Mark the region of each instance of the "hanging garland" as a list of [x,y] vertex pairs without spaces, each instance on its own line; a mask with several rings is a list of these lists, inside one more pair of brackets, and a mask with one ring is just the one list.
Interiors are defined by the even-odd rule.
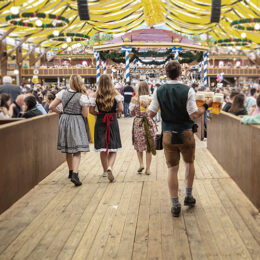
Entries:
[[247,39],[242,39],[236,38],[238,39],[222,39],[215,42],[215,45],[220,46],[249,46],[252,42],[251,40]]
[[[134,49],[132,49],[132,51],[130,55],[130,62],[132,62],[135,58],[143,64],[150,65],[161,65],[174,58],[172,51],[172,49],[170,49],[165,52],[157,52],[153,51],[143,52],[139,52]],[[101,51],[100,54],[100,59],[103,61],[111,60],[116,63],[125,63],[125,55],[126,54],[117,52]],[[186,63],[190,63],[194,61],[201,62],[203,59],[203,52],[196,52],[194,55],[193,52],[184,52],[179,54],[179,61],[181,64]],[[141,57],[149,57],[153,58],[160,57],[166,57],[164,60],[160,61],[153,60],[151,61],[145,61],[140,58]]]
[[137,51],[134,49],[132,49],[132,53],[136,56],[141,57],[164,57],[170,55],[172,53],[172,49],[170,49],[165,52],[161,52],[151,51],[143,52]]
[[88,37],[90,36],[84,35],[86,34],[72,33],[62,33],[57,36],[53,35],[54,34],[48,35],[48,39],[52,39],[54,41],[67,41],[67,37],[70,37],[72,42],[75,41],[83,41],[90,38]]
[[[6,21],[12,24],[12,25],[19,26],[34,28],[44,28],[42,29],[49,28],[54,28],[63,27],[68,24],[69,24],[69,20],[65,17],[52,14],[38,13],[30,13],[25,12],[15,15],[11,14],[11,15],[6,16]],[[35,23],[31,22],[27,22],[28,18],[38,18],[38,20],[41,20],[48,19],[52,21],[51,23],[42,23],[42,25],[38,27]]]
[[260,18],[250,18],[246,19],[236,20],[230,23],[231,26],[238,30],[255,31],[260,31],[260,27],[258,28],[253,27],[255,26],[245,26],[242,24],[255,24],[260,23]]
[[142,60],[138,57],[136,57],[137,61],[141,62],[142,64],[149,65],[162,65],[169,61],[169,60],[174,58],[172,54],[170,54],[165,60],[159,61],[155,60],[147,61]]

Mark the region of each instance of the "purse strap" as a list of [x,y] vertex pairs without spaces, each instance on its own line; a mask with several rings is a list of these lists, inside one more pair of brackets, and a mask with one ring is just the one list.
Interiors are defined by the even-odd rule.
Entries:
[[77,92],[73,93],[73,94],[64,106],[63,108],[63,112],[71,100],[75,95]]

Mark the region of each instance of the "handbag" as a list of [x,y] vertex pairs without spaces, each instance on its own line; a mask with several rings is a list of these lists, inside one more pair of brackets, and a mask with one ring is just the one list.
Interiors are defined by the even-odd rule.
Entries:
[[155,137],[155,146],[156,150],[163,150],[163,132],[160,133],[162,134],[156,134]]

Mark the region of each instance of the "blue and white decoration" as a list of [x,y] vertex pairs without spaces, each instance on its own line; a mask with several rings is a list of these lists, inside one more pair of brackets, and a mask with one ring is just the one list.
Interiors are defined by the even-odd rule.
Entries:
[[94,51],[94,56],[96,59],[96,83],[98,87],[98,84],[100,76],[100,59],[99,52],[95,50]]
[[209,55],[208,52],[204,52],[203,57],[204,61],[203,59],[204,63],[204,87],[207,87],[207,60]]
[[126,82],[130,82],[130,56],[129,56],[132,50],[132,47],[131,46],[127,47],[126,46],[122,46],[121,51],[123,53],[125,52],[126,68],[126,75],[125,73],[126,77],[125,75],[126,79]]
[[202,79],[202,62],[200,62],[199,65],[199,71],[200,79]]
[[175,55],[174,60],[178,60],[179,54],[182,53],[182,49],[183,51],[182,47],[179,47],[173,46],[172,51],[172,53],[176,54]]
[[103,70],[103,74],[106,74],[106,61],[102,61]]
[[134,68],[132,69],[135,71],[136,71],[136,67],[137,59],[135,59],[133,63]]

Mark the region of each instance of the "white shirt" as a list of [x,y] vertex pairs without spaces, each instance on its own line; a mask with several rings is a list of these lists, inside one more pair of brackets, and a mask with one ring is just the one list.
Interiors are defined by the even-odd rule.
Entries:
[[[81,106],[90,106],[90,103],[89,99],[86,95],[82,94],[79,101]],[[64,89],[62,90],[56,94],[56,98],[62,100],[62,97],[66,90]],[[77,92],[71,89],[68,90],[71,92]]]
[[[188,98],[186,106],[187,111],[189,115],[197,111],[198,109],[196,102],[196,96],[195,92],[193,88],[190,88],[189,92],[188,93]],[[158,101],[157,94],[157,90],[156,88],[153,94],[153,98],[151,103],[148,109],[149,110],[155,113],[159,112],[158,111],[160,106]],[[166,83],[170,84],[182,84],[182,83],[175,80],[171,80]]]

